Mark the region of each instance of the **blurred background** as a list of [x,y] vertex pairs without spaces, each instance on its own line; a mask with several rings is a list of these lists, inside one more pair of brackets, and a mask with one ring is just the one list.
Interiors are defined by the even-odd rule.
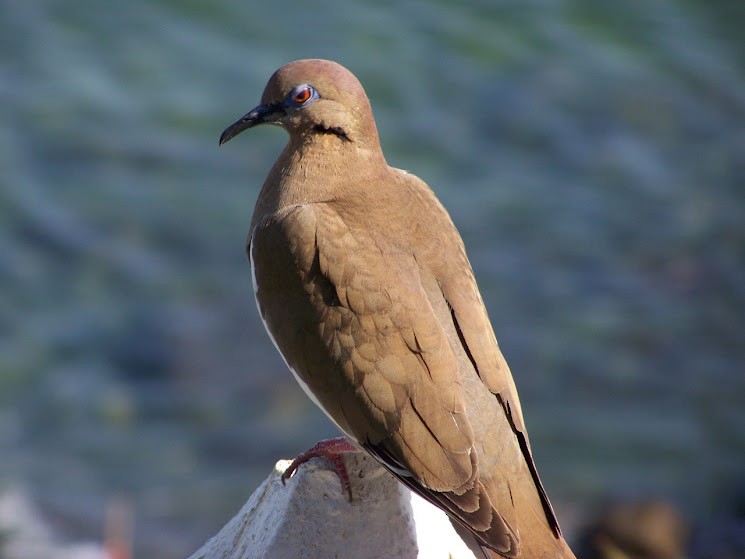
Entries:
[[516,379],[540,471],[569,536],[575,536],[600,503],[615,499],[662,499],[695,525],[721,524],[745,509],[745,114],[745,5],[739,0],[531,0],[286,2],[271,4],[226,0],[211,3],[139,0],[124,2],[10,0],[0,4],[0,490],[32,509],[65,541],[102,540],[105,514],[112,502],[128,502],[134,516],[135,556],[169,558],[186,557],[230,519],[280,458],[290,458],[335,430],[298,388],[264,332],[254,305],[244,241],[257,192],[287,137],[277,128],[261,127],[218,149],[220,131],[257,104],[269,74],[291,59],[315,57],[336,59],[357,74],[370,96],[389,163],[412,171],[428,182],[450,211],[467,245],[498,338]]

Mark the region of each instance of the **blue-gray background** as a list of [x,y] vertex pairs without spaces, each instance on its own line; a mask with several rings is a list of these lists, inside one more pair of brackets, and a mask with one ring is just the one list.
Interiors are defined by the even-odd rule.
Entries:
[[137,550],[142,556],[179,557],[193,550],[235,512],[279,457],[289,457],[334,431],[293,382],[263,331],[254,304],[243,244],[257,191],[286,137],[278,128],[257,129],[218,149],[220,130],[257,103],[266,80],[275,68],[295,58],[330,57],[352,69],[368,89],[389,163],[412,171],[428,182],[449,208],[466,241],[498,338],[516,377],[540,470],[567,522],[608,495],[656,495],[677,502],[693,519],[718,515],[745,482],[745,5],[739,0],[712,2],[685,0],[344,1],[255,3],[245,1],[189,2],[137,0],[127,1],[3,1],[0,12],[0,487],[21,484],[69,538],[100,538],[103,508],[113,496],[126,495],[135,503]]

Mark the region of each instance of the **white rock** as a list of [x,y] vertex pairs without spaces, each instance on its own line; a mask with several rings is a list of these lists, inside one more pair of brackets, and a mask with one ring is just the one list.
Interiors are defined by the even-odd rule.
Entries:
[[315,459],[301,466],[284,488],[279,478],[290,462],[279,461],[270,475],[251,496],[240,512],[189,559],[322,559],[333,558],[356,559],[474,559],[474,555],[458,536],[444,513],[409,491],[371,458],[362,452],[343,455],[352,484],[353,502],[349,502],[336,474],[326,459]]

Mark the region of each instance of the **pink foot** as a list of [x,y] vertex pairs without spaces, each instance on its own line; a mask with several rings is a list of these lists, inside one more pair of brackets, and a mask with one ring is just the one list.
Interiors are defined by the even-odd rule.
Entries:
[[348,473],[342,459],[343,453],[356,452],[360,450],[343,437],[339,437],[320,441],[311,448],[298,456],[283,473],[281,479],[283,486],[287,479],[293,475],[300,465],[316,457],[325,457],[330,460],[341,482],[342,488],[348,495],[350,503],[352,499],[351,485]]

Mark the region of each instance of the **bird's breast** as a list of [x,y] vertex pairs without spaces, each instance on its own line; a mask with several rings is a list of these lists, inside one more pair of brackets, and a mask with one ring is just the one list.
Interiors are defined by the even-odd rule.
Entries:
[[352,441],[356,443],[358,442],[356,438],[350,431],[350,429],[342,427],[335,417],[319,399],[309,385],[290,362],[277,341],[272,328],[265,317],[265,313],[259,300],[260,286],[257,276],[256,266],[253,249],[254,245],[252,232],[249,242],[247,251],[251,270],[255,302],[263,325],[272,343],[297,382],[308,397],[316,406],[320,408],[333,424]]

